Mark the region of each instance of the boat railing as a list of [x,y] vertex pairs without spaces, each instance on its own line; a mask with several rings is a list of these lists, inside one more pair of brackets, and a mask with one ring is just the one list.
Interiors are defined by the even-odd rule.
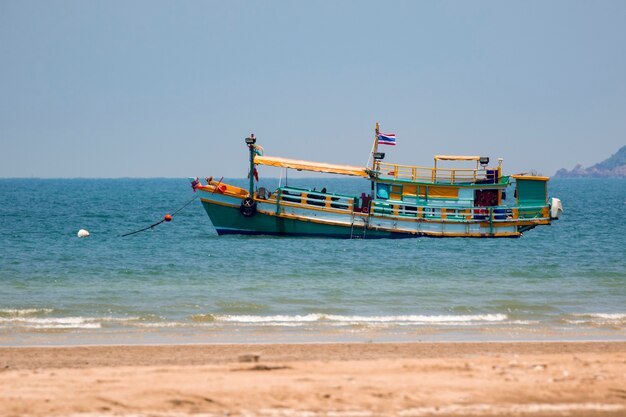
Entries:
[[335,210],[349,212],[354,211],[354,197],[344,196],[335,194],[331,194],[314,191],[283,187],[279,189],[275,194],[278,205],[286,203],[290,205],[305,208],[317,208],[325,210]]
[[491,168],[434,168],[385,163],[380,162],[375,166],[380,178],[389,178],[397,180],[406,180],[416,182],[422,181],[427,182],[460,183],[467,183],[483,181],[492,183],[496,181],[497,172],[497,168],[489,169]]
[[[451,222],[511,222],[545,221],[550,219],[549,205],[519,206],[469,207],[446,205],[419,205],[401,201],[383,200],[373,200],[369,209],[372,215],[399,218],[410,218]],[[310,190],[284,187],[279,189],[272,195],[271,199],[276,201],[278,205],[288,205],[293,207],[350,213],[354,212],[355,206],[355,197],[324,193]]]
[[507,222],[540,221],[549,220],[549,208],[547,205],[533,206],[504,206],[482,207],[436,206],[428,206],[409,204],[405,202],[381,201],[372,201],[371,206],[371,214],[384,217],[403,217],[430,220],[441,220],[453,222],[483,221],[496,222]]

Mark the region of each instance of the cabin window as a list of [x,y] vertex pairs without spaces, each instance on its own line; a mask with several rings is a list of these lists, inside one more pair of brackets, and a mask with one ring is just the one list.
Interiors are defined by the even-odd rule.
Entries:
[[378,183],[377,186],[377,198],[384,199],[389,199],[389,188],[388,184],[384,184]]

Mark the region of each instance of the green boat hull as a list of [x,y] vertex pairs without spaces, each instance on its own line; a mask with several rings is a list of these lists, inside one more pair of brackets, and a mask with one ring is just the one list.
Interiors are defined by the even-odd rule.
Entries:
[[247,217],[241,214],[239,207],[216,204],[203,200],[202,204],[218,234],[219,235],[238,234],[261,235],[281,235],[300,236],[346,238],[395,238],[418,237],[419,235],[410,233],[392,232],[364,227],[360,225],[342,225],[305,219],[295,219],[283,216],[258,211],[254,216]]

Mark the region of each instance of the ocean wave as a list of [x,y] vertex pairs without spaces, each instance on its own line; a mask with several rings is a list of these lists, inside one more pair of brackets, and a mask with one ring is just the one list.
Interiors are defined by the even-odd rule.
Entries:
[[95,322],[81,317],[44,318],[24,317],[0,318],[0,327],[7,327],[8,324],[11,327],[22,327],[34,329],[77,329],[100,328],[102,323]]
[[203,323],[207,323],[214,322],[216,319],[214,315],[210,314],[197,314],[190,316],[190,318],[193,322]]
[[75,329],[99,329],[102,327],[100,323],[92,323],[72,324],[57,323],[53,324],[35,324],[28,326],[29,329],[40,330],[63,330],[68,329],[66,330]]
[[284,322],[315,322],[326,316],[319,314],[309,314],[307,315],[301,315],[289,316],[285,315],[265,316],[239,315],[215,315],[214,319],[218,321],[244,323],[261,323]]
[[0,327],[15,327],[37,329],[92,329],[101,328],[103,324],[115,322],[131,322],[141,319],[137,317],[118,318],[116,317],[30,317],[22,315],[11,317],[0,317]]
[[626,327],[626,313],[580,313],[578,314],[572,314],[573,318],[564,318],[563,321],[568,324],[595,327],[606,327],[616,329],[622,329]]
[[596,318],[608,320],[626,320],[626,313],[584,313],[580,314],[573,314],[573,316],[585,318],[592,318],[592,319]]
[[39,315],[43,315],[48,314],[53,312],[55,310],[48,308],[27,308],[23,309],[11,308],[4,308],[0,310],[0,317],[19,317]]
[[136,327],[147,328],[166,328],[187,327],[196,327],[196,325],[190,323],[178,322],[139,322],[131,324]]
[[461,315],[409,315],[387,316],[354,316],[332,315],[314,313],[316,314],[298,315],[253,316],[249,315],[217,315],[211,316],[212,320],[224,322],[247,324],[305,323],[313,323],[320,322],[350,324],[434,324],[459,323],[490,322],[501,322],[507,320],[507,314]]
[[139,328],[215,328],[222,327],[227,328],[239,326],[246,327],[262,326],[267,327],[308,327],[306,326],[337,328],[345,327],[384,328],[419,326],[468,327],[479,325],[520,324],[528,324],[525,322],[512,320],[505,314],[427,315],[344,315],[317,313],[298,315],[236,315],[196,314],[188,316],[186,320],[173,320],[162,317],[114,317],[110,316],[96,317],[73,316],[63,317],[44,317],[30,316],[24,310],[9,317],[0,317],[0,328],[8,329],[12,328],[33,329],[94,329],[106,327],[125,326]]
[[360,322],[383,323],[389,322],[394,323],[404,322],[409,323],[427,323],[468,322],[485,321],[492,322],[503,321],[507,319],[507,315],[503,314],[487,314],[483,315],[436,315],[432,316],[420,315],[383,316],[326,316],[329,320],[349,322]]

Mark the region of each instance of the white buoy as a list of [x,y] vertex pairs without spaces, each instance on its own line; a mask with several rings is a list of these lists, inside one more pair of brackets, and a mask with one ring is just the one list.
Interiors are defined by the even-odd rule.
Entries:
[[84,229],[80,229],[77,234],[78,237],[81,238],[90,236],[90,233],[86,230]]

